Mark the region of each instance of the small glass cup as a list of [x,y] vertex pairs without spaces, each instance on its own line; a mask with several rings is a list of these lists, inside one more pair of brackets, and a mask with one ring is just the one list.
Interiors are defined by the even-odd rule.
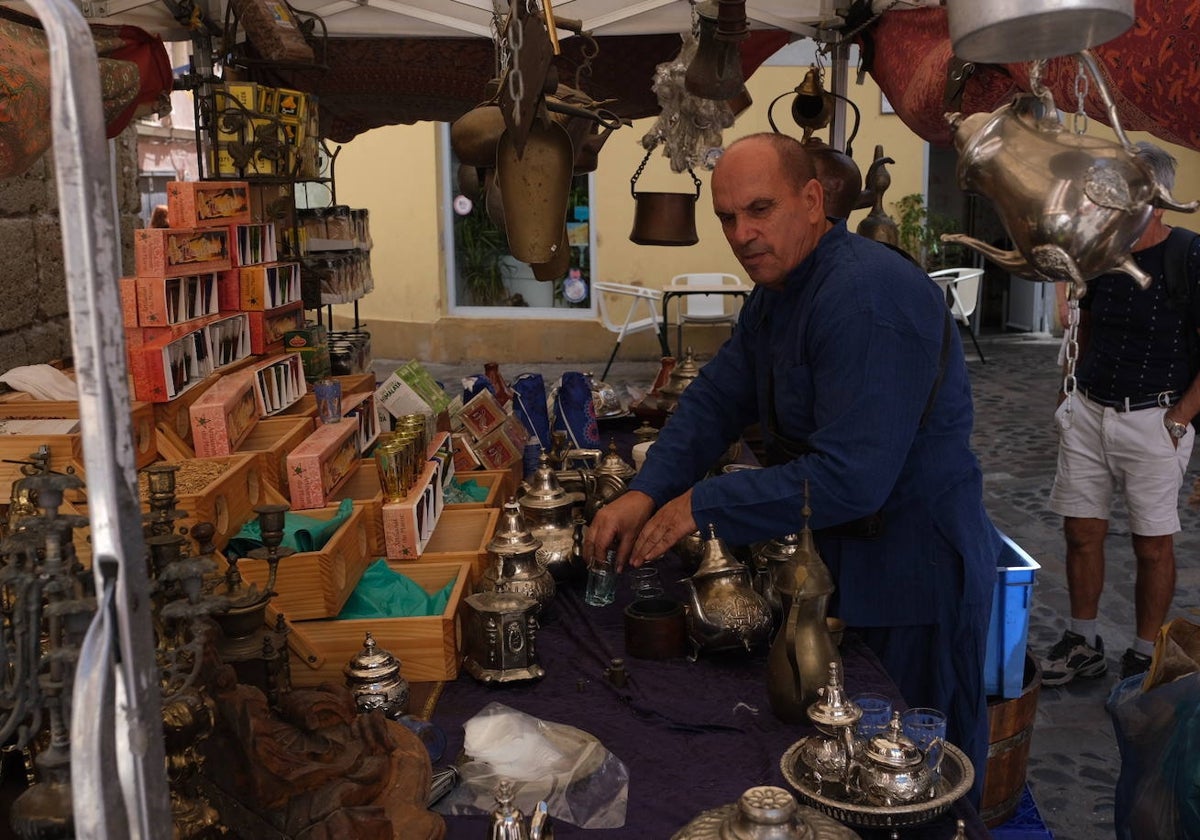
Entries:
[[940,764],[943,753],[943,745],[947,730],[947,719],[945,713],[937,709],[925,707],[916,707],[901,713],[901,725],[903,733],[925,753],[927,765],[937,773],[940,769]]
[[317,406],[319,419],[322,423],[329,424],[340,422],[342,418],[341,404],[342,400],[342,389],[341,382],[328,378],[315,382],[313,388]]
[[862,709],[862,715],[856,725],[856,734],[858,738],[865,741],[886,729],[891,719],[892,711],[892,704],[890,698],[882,694],[869,692],[856,695],[851,700]]
[[616,564],[616,549],[610,549],[605,552],[604,558],[595,562],[589,567],[587,583],[585,593],[585,603],[592,606],[605,606],[614,603],[617,577]]

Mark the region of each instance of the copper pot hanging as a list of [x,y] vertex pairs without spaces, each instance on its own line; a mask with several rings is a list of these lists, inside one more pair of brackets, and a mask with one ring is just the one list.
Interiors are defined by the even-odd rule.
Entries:
[[699,242],[695,222],[695,209],[700,193],[701,182],[690,167],[687,171],[695,184],[695,193],[641,192],[636,191],[636,184],[657,145],[650,147],[631,179],[631,193],[635,203],[635,216],[632,230],[629,237],[632,242],[641,245],[676,246],[689,246]]

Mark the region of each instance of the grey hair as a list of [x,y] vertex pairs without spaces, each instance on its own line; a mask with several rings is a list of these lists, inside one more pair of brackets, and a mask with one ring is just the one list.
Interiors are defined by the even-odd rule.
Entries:
[[1168,152],[1155,144],[1145,141],[1140,141],[1134,144],[1136,151],[1135,155],[1148,167],[1155,181],[1169,191],[1173,190],[1175,182],[1177,159]]

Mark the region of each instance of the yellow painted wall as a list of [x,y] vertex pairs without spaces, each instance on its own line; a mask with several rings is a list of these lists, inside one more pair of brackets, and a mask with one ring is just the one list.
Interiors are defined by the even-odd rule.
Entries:
[[[590,361],[606,358],[614,340],[594,316],[582,311],[583,321],[555,319],[524,320],[448,317],[443,252],[441,166],[438,125],[422,123],[373,130],[341,148],[336,167],[338,201],[370,210],[376,290],[360,303],[360,315],[372,331],[374,354],[382,358],[413,358],[441,362],[471,362],[486,357],[500,361]],[[712,213],[708,172],[698,172],[703,183],[697,210],[698,245],[684,248],[636,246],[628,240],[635,210],[628,183],[644,153],[639,141],[654,123],[648,118],[615,133],[604,146],[595,175],[592,218],[597,232],[596,279],[656,286],[685,271],[739,271]],[[888,168],[893,180],[884,207],[895,216],[894,200],[924,189],[927,146],[894,115],[881,113],[879,89],[868,77],[862,86],[850,82],[847,93],[861,108],[862,122],[853,146],[854,158],[865,173],[877,143],[898,162]],[[726,143],[749,133],[769,130],[767,107],[773,98],[799,84],[806,67],[761,67],[747,83],[754,103],[723,136]],[[689,176],[671,172],[666,159],[656,152],[638,183],[638,190],[684,192],[693,188]],[[1180,160],[1177,196],[1187,199],[1200,196],[1200,154],[1166,145]],[[656,360],[660,352],[652,334],[628,337],[620,358]],[[712,351],[728,333],[724,328],[689,328],[701,353]],[[790,97],[776,105],[773,116],[781,129],[798,134],[789,114]],[[1179,214],[1170,214],[1168,222],[1200,228],[1200,223]],[[350,307],[338,307],[339,322],[350,318]],[[868,212],[863,210],[851,215],[851,229]]]

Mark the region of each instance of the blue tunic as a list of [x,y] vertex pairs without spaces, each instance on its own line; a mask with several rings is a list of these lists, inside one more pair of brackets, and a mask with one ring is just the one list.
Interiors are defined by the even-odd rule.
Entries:
[[[818,536],[819,549],[838,586],[830,609],[853,627],[862,628],[911,705],[934,705],[950,713],[950,739],[978,758],[987,745],[983,652],[1001,542],[982,505],[982,474],[969,445],[974,409],[958,330],[952,326],[944,374],[926,419],[920,423],[936,379],[947,321],[944,295],[922,270],[884,246],[850,233],[840,221],[776,291],[757,287],[744,306],[735,334],[690,384],[631,487],[648,494],[660,506],[693,486],[692,512],[702,531],[711,523],[726,542],[739,546],[800,530],[805,482],[810,488],[812,528],[820,529],[882,512],[883,534],[872,540]],[[782,465],[699,479],[746,427],[759,421],[769,448],[771,391],[780,434],[816,450]]]

